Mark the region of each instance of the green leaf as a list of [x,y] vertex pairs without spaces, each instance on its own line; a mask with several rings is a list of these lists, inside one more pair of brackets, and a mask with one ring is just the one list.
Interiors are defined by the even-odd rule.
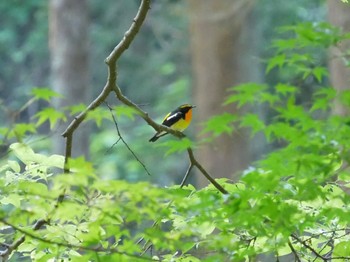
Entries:
[[66,121],[67,119],[64,113],[57,110],[51,107],[49,107],[39,111],[36,115],[35,113],[35,118],[38,118],[36,125],[37,126],[38,126],[42,125],[45,121],[49,121],[50,125],[50,129],[53,129],[58,121],[63,120],[61,121]]
[[317,90],[313,95],[313,101],[314,99],[312,106],[310,110],[312,112],[319,109],[322,110],[328,110],[332,105],[333,104],[332,101],[336,96],[336,90],[333,88],[327,87]]
[[173,74],[176,70],[176,65],[173,63],[167,62],[169,63],[166,63],[162,66],[160,70],[161,74],[167,76]]
[[261,95],[260,102],[266,102],[271,106],[275,105],[278,102],[280,102],[280,98],[277,95],[269,93],[270,92],[262,92]]
[[240,127],[248,127],[252,128],[253,134],[253,135],[262,130],[265,128],[265,125],[259,118],[256,114],[244,114],[246,115],[242,116],[240,123]]
[[64,161],[64,157],[59,155],[52,155],[48,157],[40,154],[36,154],[29,146],[23,143],[15,143],[10,145],[10,149],[12,149],[17,158],[27,165],[31,164],[32,162],[39,163],[39,164],[44,166],[51,167],[63,168]]
[[335,245],[333,252],[333,255],[336,256],[344,256],[344,257],[349,255],[350,253],[350,241],[342,241]]
[[1,204],[6,205],[10,204],[17,208],[20,208],[21,204],[21,199],[23,198],[19,195],[15,193],[9,195],[4,197],[0,200]]
[[9,133],[10,129],[5,127],[0,127],[0,135],[5,136]]
[[9,166],[14,172],[19,173],[21,169],[19,163],[16,161],[8,160],[8,164]]
[[264,84],[254,83],[246,83],[230,88],[229,90],[234,92],[234,94],[229,96],[229,97],[225,100],[224,105],[226,105],[238,102],[237,105],[239,108],[248,103],[260,102],[260,98],[262,93],[268,89],[268,86]]
[[94,121],[94,122],[99,128],[101,125],[103,120],[111,120],[111,114],[109,110],[104,108],[99,107],[93,110],[88,112],[86,119]]
[[266,70],[266,73],[268,73],[274,68],[278,66],[280,68],[285,64],[286,60],[286,55],[284,54],[279,54],[269,59]]
[[327,69],[324,67],[317,66],[319,67],[315,67],[312,71],[313,76],[314,75],[318,82],[322,82],[323,77],[328,77],[329,74]]
[[92,163],[87,161],[82,157],[80,157],[73,159],[69,159],[69,163],[68,161],[69,166],[72,171],[72,172],[81,173],[88,175],[94,176],[94,170],[93,165]]
[[36,128],[34,124],[26,123],[18,123],[13,127],[8,136],[10,138],[15,137],[19,140],[20,140],[27,134],[33,133],[32,134],[36,133]]
[[225,113],[218,115],[216,115],[212,117],[204,123],[204,128],[201,133],[202,134],[206,133],[211,132],[215,137],[220,135],[223,133],[231,134],[233,132],[234,128],[234,127],[233,123],[237,120],[237,116],[226,112]]
[[288,61],[288,63],[295,64],[308,64],[313,61],[313,59],[310,54],[304,53],[301,54],[297,53],[293,53],[290,57]]
[[[50,192],[49,193],[47,184],[42,183],[38,183],[38,182],[34,180],[31,181],[27,179],[25,180],[19,180],[18,183],[18,188],[27,194],[33,195],[36,196],[44,196],[42,197],[49,196],[53,198],[54,197],[58,197],[52,192]],[[45,208],[45,206],[42,207]]]
[[155,146],[160,147],[164,147],[168,148],[166,155],[169,155],[176,152],[181,152],[185,151],[189,148],[193,148],[193,144],[194,145],[192,141],[186,137],[179,140],[170,140],[160,143],[159,143]]
[[63,97],[62,95],[48,88],[45,88],[41,87],[39,88],[33,88],[31,92],[34,97],[38,100],[40,100],[41,99],[49,102],[53,97]]
[[17,158],[21,160],[24,164],[30,163],[30,161],[32,161],[35,155],[34,151],[27,145],[23,143],[15,143],[10,145],[10,149],[12,149]]
[[343,90],[345,91],[341,91],[339,95],[339,99],[342,104],[348,107],[350,107],[350,90]]
[[297,87],[289,85],[288,84],[278,83],[275,87],[275,91],[279,94],[285,95],[298,93],[296,92],[298,91]]
[[79,104],[77,104],[70,106],[65,107],[65,109],[69,111],[71,116],[73,116],[79,113],[80,113],[85,110],[87,106],[85,104],[81,103]]
[[[280,39],[273,41],[272,46],[272,47],[277,48],[277,53],[279,53],[287,50],[291,50],[297,47],[297,40],[292,38],[290,39]],[[280,30],[283,30],[283,27],[281,27]],[[287,28],[288,27],[285,27],[285,31]]]
[[116,111],[116,115],[119,117],[121,116],[125,116],[132,120],[134,120],[134,119],[135,114],[138,115],[138,113],[134,108],[127,106],[117,106],[113,109]]

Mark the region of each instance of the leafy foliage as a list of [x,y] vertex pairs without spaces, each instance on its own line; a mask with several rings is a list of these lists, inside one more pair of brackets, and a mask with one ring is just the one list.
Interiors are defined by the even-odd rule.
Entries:
[[[272,86],[250,83],[231,88],[225,103],[245,107],[258,104],[266,105],[273,113],[273,118],[266,120],[255,114],[234,115],[227,112],[208,121],[204,130],[216,136],[243,128],[250,128],[253,134],[260,133],[279,147],[243,172],[240,181],[233,183],[225,178],[217,180],[230,194],[221,194],[211,185],[198,191],[192,186],[163,188],[144,182],[131,183],[121,180],[105,179],[104,174],[95,168],[95,164],[80,158],[68,160],[72,173],[60,173],[64,163],[63,156],[46,154],[37,151],[23,141],[11,144],[9,154],[2,160],[0,182],[0,222],[2,226],[0,237],[4,243],[15,243],[25,235],[25,241],[16,247],[10,259],[16,261],[19,257],[36,261],[60,260],[65,261],[139,261],[149,260],[164,261],[238,261],[254,257],[260,254],[269,254],[276,257],[293,256],[297,260],[349,260],[349,234],[350,198],[348,194],[350,177],[349,167],[350,133],[349,118],[329,114],[330,106],[348,96],[348,92],[338,94],[328,86],[318,87],[309,104],[299,103],[298,96],[301,91],[299,85],[283,82]],[[326,35],[324,30],[315,30],[310,34],[310,24],[285,29],[298,33],[292,42],[276,44],[277,54],[282,52],[286,55],[268,62],[266,67],[294,70],[300,81],[306,80],[305,72],[319,81],[328,75],[308,54],[310,48],[327,47],[349,37],[331,29]],[[65,116],[48,108],[38,114],[38,126],[48,119],[52,125]],[[168,153],[181,152],[194,144],[188,138],[178,142],[170,141],[162,144],[170,148]],[[35,132],[36,125],[28,124],[1,131],[1,135],[11,132],[23,135]],[[98,124],[108,119],[109,109],[100,109],[87,117]],[[116,107],[117,117],[126,116],[133,121],[134,113],[123,107]],[[54,95],[49,92],[35,95],[43,100]],[[75,113],[85,109],[81,105],[70,110]],[[40,227],[36,228],[38,221],[44,221]],[[330,28],[323,24],[321,28]]]

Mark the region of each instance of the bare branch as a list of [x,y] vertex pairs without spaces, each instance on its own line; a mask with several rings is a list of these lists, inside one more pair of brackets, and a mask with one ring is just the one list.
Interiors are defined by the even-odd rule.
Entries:
[[[6,246],[6,249],[0,252],[0,257],[3,259],[0,261],[8,261],[9,256],[13,253],[12,252],[16,250],[25,240],[25,234],[21,236],[21,237],[11,244],[3,244],[1,245]],[[47,222],[46,220],[40,219],[42,220],[38,220],[33,226],[33,230],[39,230],[42,226],[46,224]],[[9,226],[15,229],[17,229],[10,224],[8,223],[3,219],[0,219],[0,221]]]
[[295,239],[295,240],[301,244],[307,249],[311,251],[316,257],[322,259],[323,261],[327,261],[327,258],[323,256],[312,247],[306,243],[306,242],[302,240],[297,236],[294,234],[292,234],[291,237]]
[[137,14],[134,19],[132,24],[129,29],[124,35],[123,39],[120,42],[114,49],[106,59],[106,63],[109,65],[114,65],[116,62],[120,57],[124,51],[128,49],[131,43],[139,31],[145,19],[149,9],[150,9],[150,4],[151,0],[142,0]]
[[[121,89],[116,85],[113,89],[116,94],[117,98],[124,104],[132,108],[151,126],[157,131],[164,131],[169,133],[179,138],[184,138],[185,136],[182,132],[174,130],[166,126],[158,124],[151,119],[146,112],[145,112],[138,106],[121,93]],[[204,176],[222,193],[224,194],[228,194],[228,193],[221,185],[216,182],[196,159],[191,148],[187,149],[189,155],[190,163],[197,167]]]
[[185,137],[185,136],[182,132],[174,130],[166,126],[156,123],[153,119],[149,117],[147,112],[143,111],[139,106],[134,103],[129,99],[125,96],[123,94],[119,86],[117,84],[113,89],[119,101],[128,106],[136,111],[138,115],[146,121],[148,125],[152,126],[156,131],[164,131],[171,134],[176,137],[181,138]]
[[290,240],[288,240],[288,246],[289,246],[291,250],[294,255],[295,259],[296,262],[301,262],[301,261],[298,254]]
[[[99,96],[81,113],[74,119],[62,134],[66,139],[65,168],[65,172],[69,172],[69,167],[67,164],[68,160],[71,156],[73,134],[86,117],[88,112],[95,109],[102,103],[103,103],[109,94],[114,91],[118,99],[124,104],[132,108],[151,126],[157,131],[165,131],[179,138],[186,137],[183,133],[174,130],[166,126],[160,125],[158,124],[149,117],[147,113],[125,96],[123,94],[116,82],[117,76],[117,70],[116,62],[122,54],[129,46],[135,37],[143,23],[150,7],[150,0],[142,0],[138,12],[129,29],[125,34],[123,38],[107,58],[106,62],[108,66],[108,79],[106,84]],[[190,147],[188,151],[190,162],[199,169],[204,176],[222,193],[227,194],[228,192],[215,181],[194,157],[192,149]]]
[[220,184],[216,182],[214,178],[212,178],[209,174],[195,158],[193,152],[191,148],[189,148],[187,149],[190,160],[193,165],[197,167],[204,176],[217,188],[220,192],[224,194],[228,194],[228,193]]
[[185,184],[188,178],[189,174],[193,167],[194,166],[192,162],[189,164],[189,166],[182,181],[180,185],[180,188],[182,188]]
[[113,113],[113,110],[107,102],[106,104],[107,106],[110,111],[111,115],[117,131],[118,136],[119,136],[118,140],[115,144],[119,141],[121,140],[123,143],[131,153],[134,157],[140,164],[144,169],[149,176],[151,176],[151,175],[144,163],[142,162],[130,147],[126,142],[122,136],[120,131],[119,128],[118,124],[116,120],[116,118]]
[[69,168],[67,165],[68,160],[71,156],[72,146],[73,134],[83,121],[86,117],[88,112],[93,110],[103,103],[116,85],[116,63],[117,61],[124,51],[126,51],[135,37],[142,25],[150,8],[150,0],[142,0],[138,11],[134,19],[132,24],[129,29],[125,34],[123,38],[107,58],[106,62],[108,66],[108,78],[107,82],[102,91],[96,99],[90,103],[88,107],[76,117],[73,120],[67,128],[63,133],[62,136],[66,138],[65,166],[65,172],[69,172]]

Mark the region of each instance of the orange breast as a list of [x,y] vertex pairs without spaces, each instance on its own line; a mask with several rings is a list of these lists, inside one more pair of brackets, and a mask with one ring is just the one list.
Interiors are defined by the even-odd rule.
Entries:
[[172,129],[180,131],[184,131],[189,125],[191,121],[192,117],[192,110],[189,110],[185,115],[185,119],[182,118],[177,121],[172,127]]
[[191,121],[192,117],[192,109],[191,109],[186,113],[185,117],[185,121],[187,122]]

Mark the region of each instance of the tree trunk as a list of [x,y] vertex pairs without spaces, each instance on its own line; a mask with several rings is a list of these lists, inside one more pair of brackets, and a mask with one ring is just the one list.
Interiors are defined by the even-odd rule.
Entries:
[[[51,58],[51,81],[53,89],[64,96],[64,98],[55,100],[55,105],[59,111],[66,106],[82,103],[87,103],[89,86],[88,54],[88,8],[86,0],[50,0],[49,11],[49,43]],[[75,156],[83,154],[87,155],[89,148],[88,137],[89,131],[86,126],[78,130],[73,139],[73,153]],[[54,139],[54,150],[62,154],[64,151],[64,140],[60,135],[61,131],[65,128],[65,124],[61,124],[61,129],[58,130],[58,134]]]
[[[189,0],[191,49],[194,85],[194,103],[197,107],[195,110],[195,118],[200,124],[212,116],[223,112],[238,113],[238,110],[234,106],[228,107],[222,107],[222,104],[226,97],[228,88],[248,80],[247,73],[247,67],[248,61],[243,61],[243,57],[250,45],[243,41],[247,24],[246,19],[251,9],[251,0],[218,0],[214,1],[210,0]],[[235,173],[239,170],[246,168],[249,161],[247,137],[242,133],[235,133],[231,136],[223,135],[216,139],[210,144],[201,148],[196,152],[199,161],[203,164],[213,177],[217,178],[222,177],[228,177],[237,180]],[[200,176],[197,183],[202,187],[209,183]],[[197,133],[199,133],[201,128],[198,128]],[[253,74],[254,69],[250,69]]]
[[[345,66],[343,59],[336,56],[343,55],[346,50],[350,50],[350,41],[343,41],[336,47],[332,48],[331,53],[331,58],[329,62],[330,76],[332,85],[336,90],[341,91],[348,89],[350,89],[350,68]],[[328,0],[328,11],[329,21],[334,25],[342,28],[343,32],[350,32],[350,4],[343,3],[339,0]],[[345,107],[338,103],[335,103],[333,113],[341,115],[347,115],[348,113]]]

